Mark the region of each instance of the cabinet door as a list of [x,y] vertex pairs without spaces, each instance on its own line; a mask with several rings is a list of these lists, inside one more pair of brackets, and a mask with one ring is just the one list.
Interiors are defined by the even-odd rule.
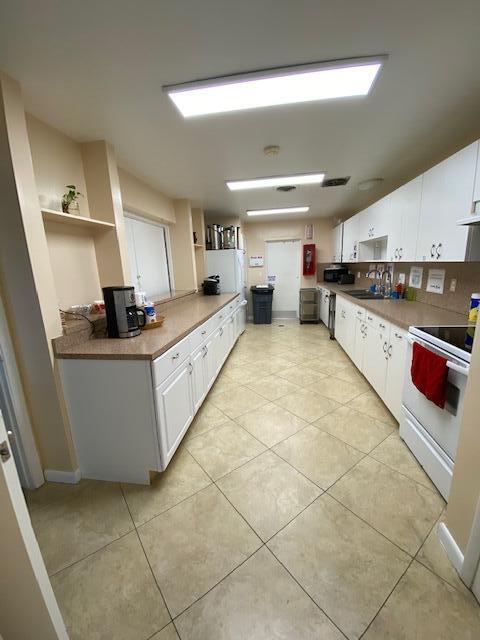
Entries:
[[204,361],[205,373],[204,371],[205,378],[206,390],[208,391],[213,383],[218,373],[219,369],[217,356],[216,341],[218,337],[218,330],[205,342],[205,354]]
[[366,339],[368,328],[367,324],[362,320],[356,317],[355,322],[355,331],[354,344],[353,357],[352,359],[354,363],[359,370],[362,370],[363,364],[364,355]]
[[155,393],[157,416],[160,432],[160,445],[163,470],[165,469],[193,418],[192,385],[192,365],[189,360],[178,368],[163,384],[156,388]]
[[[354,314],[354,305],[341,298],[337,297],[337,308],[340,313],[336,316],[335,333],[337,340],[350,358],[353,358],[355,339],[355,324],[356,320]],[[340,330],[338,334],[337,330],[337,320],[339,314]]]
[[376,330],[369,325],[366,337],[362,371],[378,395],[383,398],[385,391],[385,387],[387,368],[387,355],[389,343],[389,337],[385,332]]
[[192,397],[194,412],[195,413],[201,405],[208,389],[207,385],[208,375],[205,358],[206,358],[206,349],[204,345],[202,345],[194,351],[191,357],[192,373]]
[[330,293],[328,289],[321,288],[320,295],[321,304],[320,309],[320,316],[323,323],[328,327],[329,305],[330,297]]
[[392,262],[406,261],[410,262],[415,260],[420,213],[423,176],[419,176],[396,190],[391,195],[391,204],[389,214],[389,225],[387,257]]
[[343,262],[349,263],[356,262],[358,257],[358,237],[357,237],[359,222],[359,213],[343,223],[344,227],[343,234],[343,253],[342,258]]
[[400,421],[403,389],[405,376],[405,372],[407,352],[407,344],[406,333],[397,327],[391,327],[390,342],[387,353],[388,357],[388,363],[385,392],[384,401],[390,411],[398,421]]
[[427,261],[464,261],[466,256],[468,233],[468,227],[457,225],[458,220],[469,215],[472,205],[478,142],[475,142],[445,160],[428,171],[423,176],[422,195],[417,250],[417,259]]
[[334,263],[338,262],[338,263],[342,262],[342,255],[343,233],[343,223],[342,223],[333,228],[333,253],[332,260]]

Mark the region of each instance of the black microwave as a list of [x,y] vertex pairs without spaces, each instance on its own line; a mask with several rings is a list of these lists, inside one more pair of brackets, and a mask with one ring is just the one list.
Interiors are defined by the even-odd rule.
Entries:
[[348,268],[343,266],[334,266],[336,267],[331,267],[324,270],[324,281],[332,283],[338,283],[342,276],[348,274]]

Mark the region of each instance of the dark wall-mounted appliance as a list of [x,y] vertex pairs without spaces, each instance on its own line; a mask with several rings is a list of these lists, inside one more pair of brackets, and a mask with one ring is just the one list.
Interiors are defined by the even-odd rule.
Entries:
[[324,270],[324,281],[332,283],[338,283],[341,277],[348,274],[348,268],[344,266],[334,266],[328,268]]
[[134,287],[126,286],[118,286],[114,287],[105,287],[102,289],[104,298],[107,323],[107,332],[109,338],[128,338],[136,336],[140,334],[140,328],[145,325],[145,312],[137,307],[135,303],[135,292]]

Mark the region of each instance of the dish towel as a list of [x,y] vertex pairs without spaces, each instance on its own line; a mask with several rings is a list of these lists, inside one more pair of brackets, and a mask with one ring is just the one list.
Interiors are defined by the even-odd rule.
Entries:
[[447,379],[448,375],[447,360],[443,357],[436,354],[414,341],[413,348],[413,353],[411,369],[411,375],[412,381],[416,388],[429,400],[442,409],[444,408],[446,400]]

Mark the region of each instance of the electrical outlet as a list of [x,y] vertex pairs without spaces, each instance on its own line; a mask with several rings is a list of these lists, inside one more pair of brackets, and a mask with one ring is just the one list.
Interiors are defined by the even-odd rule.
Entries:
[[406,274],[404,273],[399,273],[398,278],[398,282],[401,284],[405,284],[406,280]]
[[357,272],[357,279],[360,279],[361,277],[361,272],[359,272],[361,271]]
[[457,283],[457,280],[455,279],[451,279],[450,284],[450,289],[449,287],[450,292],[455,292]]

